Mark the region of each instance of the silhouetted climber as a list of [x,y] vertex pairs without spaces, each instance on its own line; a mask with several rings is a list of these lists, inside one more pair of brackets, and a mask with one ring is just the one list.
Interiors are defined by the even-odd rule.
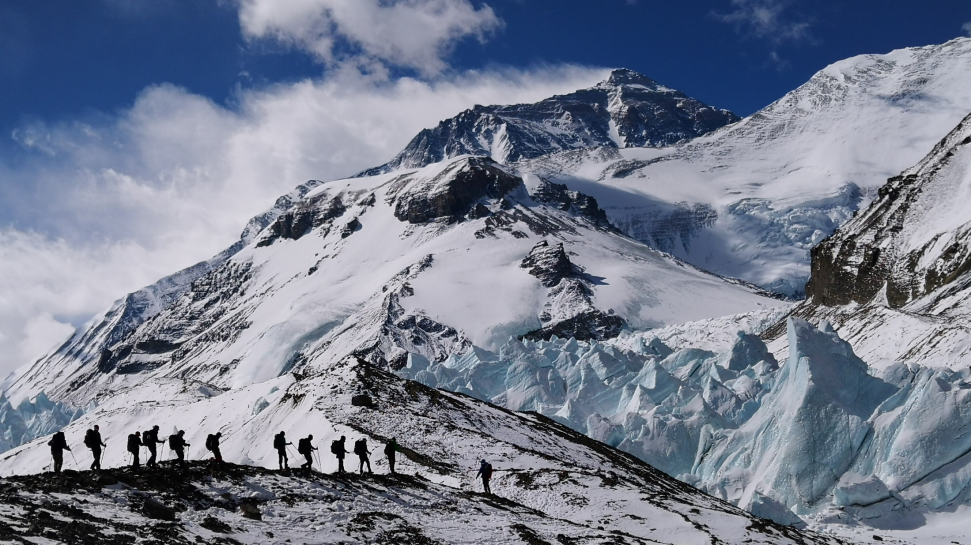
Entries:
[[482,477],[483,486],[485,494],[491,494],[489,483],[493,470],[491,464],[482,458],[480,467],[476,477]]
[[177,433],[169,436],[169,448],[174,451],[177,456],[177,460],[181,467],[185,468],[186,464],[185,459],[185,447],[191,445],[184,440],[185,431],[180,429]]
[[368,456],[371,452],[367,448],[367,443],[365,438],[361,438],[355,442],[353,450],[355,454],[359,456],[359,474],[363,474],[364,465],[367,464],[369,473],[372,473],[370,462]]
[[298,448],[297,446],[298,453],[304,456],[306,461],[301,467],[303,469],[312,469],[313,461],[313,456],[312,458],[313,451],[318,449],[311,444],[314,436],[310,434],[305,438],[303,438],[298,441]]
[[336,455],[338,462],[338,473],[345,473],[344,464],[344,456],[348,453],[345,447],[345,436],[341,436],[339,440],[332,441],[331,448],[331,452]]
[[387,442],[384,448],[384,453],[387,457],[391,475],[395,473],[395,466],[396,452],[400,451],[400,449],[395,438],[393,438],[388,442]]
[[142,436],[142,443],[149,449],[150,456],[146,464],[147,467],[157,467],[156,457],[157,459],[157,444],[162,444],[165,442],[158,439],[159,426],[155,425],[152,429],[144,432]]
[[55,433],[52,438],[47,444],[51,447],[51,451],[53,460],[53,471],[56,473],[60,473],[63,463],[63,450],[71,451],[71,449],[67,446],[65,436],[62,430]]
[[127,450],[133,455],[132,469],[140,469],[139,453],[139,449],[142,443],[139,431],[132,434],[129,434],[127,444]]
[[278,464],[280,469],[289,468],[287,451],[286,446],[288,445],[292,445],[292,443],[286,441],[285,432],[281,431],[279,434],[275,435],[273,445],[278,453]]
[[223,468],[223,461],[219,446],[219,441],[221,436],[221,432],[216,432],[218,433],[208,435],[205,446],[208,450],[212,452],[218,468]]
[[84,443],[91,451],[94,459],[90,467],[91,470],[101,470],[101,461],[102,447],[106,446],[101,437],[99,427],[98,425],[94,425],[93,429],[89,429],[85,434]]

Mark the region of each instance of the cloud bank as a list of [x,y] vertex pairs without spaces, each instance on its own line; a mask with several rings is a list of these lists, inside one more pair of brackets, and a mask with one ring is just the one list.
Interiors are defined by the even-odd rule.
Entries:
[[504,24],[486,4],[476,10],[467,0],[298,0],[287,2],[276,0],[238,0],[241,27],[245,35],[251,38],[272,38],[310,52],[326,64],[347,63],[372,66],[376,63],[414,69],[426,76],[433,76],[447,69],[446,57],[458,41],[469,37],[483,41]]
[[276,197],[309,179],[336,179],[385,162],[398,152],[417,132],[476,104],[530,102],[591,85],[607,76],[607,70],[570,66],[541,67],[530,70],[497,69],[450,74],[448,78],[387,80],[344,65],[325,78],[238,92],[230,108],[165,83],[142,90],[131,107],[111,115],[25,125],[12,134],[20,153],[0,153],[0,279],[0,378],[62,342],[74,327],[109,307],[111,302],[174,271],[212,256],[235,240],[250,217],[270,207]]

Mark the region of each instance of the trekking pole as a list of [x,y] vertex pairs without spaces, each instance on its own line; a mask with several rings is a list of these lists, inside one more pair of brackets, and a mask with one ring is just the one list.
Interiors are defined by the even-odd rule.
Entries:
[[78,464],[77,463],[75,456],[73,455],[73,451],[68,450],[71,453],[72,459],[74,462],[77,471],[80,472],[80,469]]
[[315,450],[314,452],[316,459],[317,457],[318,466],[321,472],[323,472],[322,464],[321,464],[319,455],[318,450]]

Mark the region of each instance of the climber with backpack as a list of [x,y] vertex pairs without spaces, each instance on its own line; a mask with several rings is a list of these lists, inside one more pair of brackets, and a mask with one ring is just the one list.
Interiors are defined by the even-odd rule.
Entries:
[[177,455],[177,461],[182,468],[186,468],[185,455],[185,447],[191,445],[184,440],[185,430],[180,430],[175,434],[170,435],[168,439],[169,443],[169,448]]
[[369,473],[372,473],[370,462],[368,455],[371,453],[367,448],[367,442],[365,438],[361,438],[355,442],[353,451],[359,458],[359,474],[363,474],[364,465],[367,464]]
[[87,429],[84,439],[84,445],[90,449],[94,460],[93,461],[90,467],[91,470],[101,470],[101,460],[102,448],[107,446],[102,440],[100,433],[99,425],[94,425],[93,429]]
[[139,450],[142,445],[140,432],[129,434],[127,441],[127,451],[132,454],[133,460],[131,469],[136,470],[140,468],[139,454]]
[[62,430],[55,433],[52,438],[48,443],[51,448],[51,452],[53,460],[53,469],[54,473],[60,473],[63,463],[63,451],[66,450],[71,451],[71,449],[67,446],[65,436]]
[[344,458],[347,451],[345,448],[345,436],[341,436],[339,440],[332,441],[331,448],[331,452],[338,458],[338,473],[345,473],[344,464]]
[[384,453],[386,456],[388,461],[390,472],[391,474],[395,474],[395,466],[396,452],[401,451],[400,447],[399,447],[395,438],[393,438],[388,442],[387,442],[384,448]]
[[150,456],[146,464],[147,467],[156,467],[157,465],[156,459],[157,455],[157,444],[162,444],[165,442],[158,439],[159,426],[155,425],[152,429],[145,431],[142,436],[142,443],[149,449]]
[[286,441],[285,432],[281,431],[280,433],[274,436],[273,447],[278,451],[278,463],[280,470],[287,468],[289,468],[287,451],[286,446],[293,444]]
[[318,449],[311,444],[314,435],[310,434],[305,438],[299,439],[297,449],[299,454],[303,455],[307,461],[301,465],[301,469],[312,469],[313,461],[313,456],[312,458],[313,451]]
[[221,431],[216,433],[208,435],[205,444],[206,449],[212,452],[217,468],[223,469],[223,461],[220,450],[219,445],[221,435]]
[[480,467],[477,473],[476,477],[482,477],[482,480],[485,494],[491,494],[489,483],[493,470],[492,465],[482,458]]

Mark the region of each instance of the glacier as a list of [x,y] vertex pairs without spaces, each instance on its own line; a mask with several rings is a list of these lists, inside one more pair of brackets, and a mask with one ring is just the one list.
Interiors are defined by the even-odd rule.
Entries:
[[626,452],[717,497],[784,524],[798,523],[801,516],[841,513],[880,526],[880,518],[903,509],[939,509],[951,503],[969,503],[970,371],[901,364],[878,370],[869,368],[827,322],[816,326],[793,316],[786,321],[790,355],[779,363],[757,335],[740,331],[731,346],[719,353],[690,347],[673,350],[650,333],[636,333],[624,339],[587,342],[553,337],[549,341],[511,340],[495,353],[475,346],[437,363],[413,353],[398,374],[429,386],[467,394],[515,411],[534,411]]

